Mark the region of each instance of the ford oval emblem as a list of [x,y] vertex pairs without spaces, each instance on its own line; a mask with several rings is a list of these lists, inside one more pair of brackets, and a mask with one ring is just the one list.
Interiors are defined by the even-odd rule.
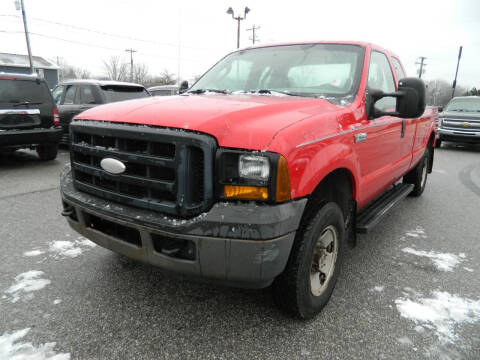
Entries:
[[114,174],[121,174],[125,172],[126,168],[125,164],[122,162],[118,160],[111,158],[105,158],[101,160],[100,165],[102,169],[109,173]]

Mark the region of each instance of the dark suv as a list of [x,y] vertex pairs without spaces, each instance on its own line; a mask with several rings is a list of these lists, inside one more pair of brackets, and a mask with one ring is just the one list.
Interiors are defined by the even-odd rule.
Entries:
[[141,85],[132,83],[112,81],[88,80],[73,80],[60,83],[53,91],[53,96],[59,110],[60,122],[64,132],[60,143],[68,144],[69,138],[69,124],[74,116],[88,109],[102,104],[133,99],[150,96],[149,92]]
[[57,157],[58,146],[62,133],[59,123],[58,112],[49,89],[45,80],[34,75],[0,73],[0,152],[10,152],[22,148],[31,148],[36,150],[41,160],[53,160]]

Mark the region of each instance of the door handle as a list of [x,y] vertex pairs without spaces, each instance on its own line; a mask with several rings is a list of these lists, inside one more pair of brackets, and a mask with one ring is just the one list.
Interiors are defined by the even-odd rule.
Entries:
[[401,138],[404,138],[405,132],[405,121],[406,120],[402,119],[401,128]]

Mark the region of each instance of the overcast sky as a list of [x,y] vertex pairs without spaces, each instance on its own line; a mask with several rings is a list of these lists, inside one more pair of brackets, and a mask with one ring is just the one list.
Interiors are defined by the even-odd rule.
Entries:
[[[415,76],[417,57],[427,56],[425,79],[441,78],[451,82],[454,78],[459,45],[464,47],[457,83],[469,87],[480,87],[480,0],[432,1],[420,0],[384,1],[352,0],[333,1],[207,0],[203,1],[113,0],[25,0],[33,55],[67,62],[73,65],[88,68],[95,75],[103,75],[102,61],[113,55],[121,56],[128,63],[130,55],[124,51],[128,48],[135,48],[134,62],[147,64],[154,75],[165,69],[176,74],[179,67],[182,78],[191,78],[204,72],[224,55],[236,48],[236,22],[226,12],[229,6],[242,15],[244,7],[248,6],[252,10],[241,24],[241,47],[250,46],[251,33],[245,30],[255,25],[261,27],[257,32],[261,44],[291,41],[326,40],[359,40],[377,43],[400,56],[408,75]],[[20,12],[15,10],[14,0],[0,0],[0,52],[27,54]]]

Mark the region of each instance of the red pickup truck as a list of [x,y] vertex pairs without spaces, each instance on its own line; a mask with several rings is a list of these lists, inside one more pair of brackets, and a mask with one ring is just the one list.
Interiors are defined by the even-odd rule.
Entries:
[[175,272],[186,273],[236,286],[260,288],[272,285],[276,300],[285,309],[302,318],[310,318],[320,311],[329,299],[338,276],[345,245],[355,245],[356,233],[366,233],[400,200],[409,195],[420,196],[432,167],[435,138],[436,109],[425,109],[425,89],[422,80],[406,77],[398,57],[386,50],[368,43],[346,42],[311,42],[249,48],[231,53],[216,64],[186,92],[178,96],[149,98],[100,106],[79,114],[71,125],[71,162],[61,174],[63,213],[72,228],[98,244],[119,253]]

